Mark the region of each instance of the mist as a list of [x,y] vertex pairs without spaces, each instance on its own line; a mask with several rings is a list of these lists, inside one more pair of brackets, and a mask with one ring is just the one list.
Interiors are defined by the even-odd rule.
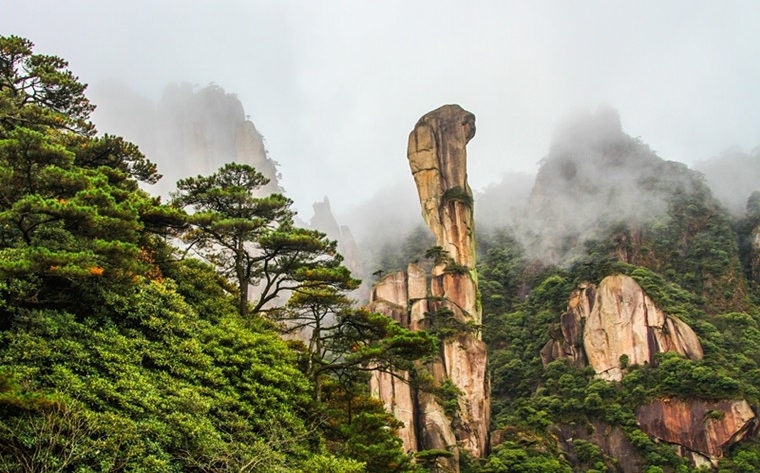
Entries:
[[[523,2],[488,2],[465,5],[451,0],[372,4],[342,1],[179,2],[53,1],[21,2],[1,0],[0,32],[28,37],[36,44],[35,52],[62,56],[80,80],[91,85],[87,93],[98,107],[93,117],[99,131],[119,135],[137,143],[149,158],[157,162],[164,179],[148,191],[165,197],[179,178],[212,172],[225,161],[239,159],[238,134],[249,138],[244,156],[274,181],[271,188],[292,198],[301,223],[311,222],[315,203],[327,198],[337,227],[347,226],[364,254],[366,270],[375,271],[378,249],[408,237],[424,226],[406,156],[407,136],[420,116],[444,103],[457,103],[476,115],[478,132],[468,147],[468,178],[475,195],[478,225],[510,228],[535,257],[558,260],[557,243],[546,234],[566,236],[582,244],[594,222],[638,218],[663,209],[656,193],[640,192],[640,166],[630,163],[613,172],[603,165],[605,153],[592,143],[611,137],[637,147],[640,160],[660,158],[698,168],[726,207],[739,216],[758,174],[760,134],[760,31],[756,26],[760,4],[752,1],[605,2],[600,0]],[[587,195],[561,182],[571,168],[589,187],[604,184]],[[594,116],[599,103],[611,103],[618,120]]]
[[716,196],[734,217],[741,217],[745,215],[748,200],[753,191],[760,191],[760,147],[756,147],[749,153],[738,147],[730,147],[718,155],[707,160],[695,163],[694,168],[704,174],[708,183]]
[[[484,191],[507,173],[536,174],[539,160],[546,155],[556,122],[571,110],[610,102],[625,119],[627,134],[643,137],[659,155],[689,164],[710,159],[733,145],[749,151],[760,143],[760,61],[759,3],[751,1],[606,2],[602,1],[485,2],[465,5],[454,0],[406,2],[392,0],[378,4],[337,1],[180,2],[176,0],[120,2],[1,0],[0,31],[31,38],[38,52],[59,55],[91,90],[108,80],[119,80],[143,100],[158,104],[168,83],[189,83],[198,90],[212,83],[237,96],[250,120],[264,137],[271,159],[280,163],[281,183],[304,218],[311,213],[311,204],[328,194],[335,213],[346,214],[379,191],[407,178],[406,139],[419,116],[445,103],[458,103],[477,116],[479,133],[470,144],[470,184],[476,192]],[[128,94],[116,90],[114,100],[130,101]]]
[[[611,106],[603,103],[596,110],[578,109],[565,115],[554,127],[546,156],[536,158],[538,173],[504,172],[498,180],[475,192],[475,219],[480,232],[506,228],[521,245],[527,257],[548,264],[567,264],[584,255],[585,243],[601,237],[615,223],[634,227],[664,216],[668,207],[668,196],[674,187],[687,189],[693,184],[682,172],[686,164],[666,161],[651,149],[641,137],[634,138],[625,132],[619,112]],[[261,192],[289,192],[281,187],[278,163],[269,157],[262,138],[236,95],[214,85],[199,87],[186,84],[168,84],[157,103],[137,94],[123,84],[112,81],[92,87],[91,96],[101,106],[93,117],[101,130],[114,130],[137,143],[158,165],[165,178],[147,191],[167,197],[178,179],[197,174],[209,174],[229,161],[245,162],[258,168],[273,181]],[[403,269],[409,259],[419,258],[434,242],[422,219],[414,181],[408,169],[398,180],[340,213],[335,211],[331,200],[335,187],[325,188],[322,198],[312,203],[312,209],[297,216],[297,223],[321,230],[339,242],[339,250],[355,275],[369,283],[377,272]],[[716,196],[735,217],[742,217],[748,196],[760,187],[760,147],[747,154],[735,146],[708,160],[695,163]],[[368,298],[367,284],[356,297]],[[669,181],[660,174],[673,174]]]

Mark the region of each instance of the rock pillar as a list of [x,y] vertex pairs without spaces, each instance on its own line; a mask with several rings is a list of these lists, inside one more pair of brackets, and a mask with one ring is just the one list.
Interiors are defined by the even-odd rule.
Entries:
[[[448,467],[458,471],[457,460],[460,447],[475,457],[483,457],[487,452],[490,411],[490,388],[487,376],[487,352],[479,332],[482,319],[477,286],[472,193],[467,182],[466,163],[466,146],[475,133],[475,116],[456,105],[446,105],[423,116],[409,136],[408,159],[419,194],[423,218],[435,236],[439,250],[435,265],[429,275],[417,264],[410,264],[407,272],[390,275],[378,282],[373,293],[371,307],[397,319],[413,330],[433,326],[443,317],[451,318],[459,328],[454,334],[448,333],[441,341],[441,349],[438,359],[425,367],[434,379],[434,385],[453,384],[459,392],[455,409],[444,409],[438,396],[420,391],[412,396],[415,400],[413,421],[401,435],[405,442],[417,441],[414,450],[449,449],[454,455],[447,461]],[[409,397],[396,386],[393,399],[385,397],[379,377],[373,383],[374,390],[394,412],[401,415],[400,400]],[[406,316],[397,313],[402,306],[407,312]],[[405,296],[406,304],[400,302]]]

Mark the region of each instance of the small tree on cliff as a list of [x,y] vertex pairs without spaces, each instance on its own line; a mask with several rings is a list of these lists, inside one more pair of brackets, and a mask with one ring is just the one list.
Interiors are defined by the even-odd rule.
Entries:
[[[251,312],[259,312],[284,292],[308,288],[338,287],[351,289],[358,283],[350,277],[348,269],[341,265],[342,258],[336,251],[336,242],[330,240],[321,232],[296,227],[293,223],[292,201],[279,193],[259,198],[253,193],[268,182],[267,178],[249,165],[229,163],[210,176],[201,176],[180,180],[177,184],[178,191],[173,194],[173,204],[194,211],[189,219],[191,226],[183,235],[185,242],[201,256],[216,266],[221,273],[237,283],[239,294],[239,313],[244,316]],[[251,285],[259,289],[250,307],[248,299]]]

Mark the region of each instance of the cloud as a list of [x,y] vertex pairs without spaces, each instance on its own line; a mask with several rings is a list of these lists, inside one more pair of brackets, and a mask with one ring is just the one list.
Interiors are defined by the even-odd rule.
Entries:
[[282,164],[283,184],[303,214],[309,214],[311,203],[328,194],[334,210],[339,214],[407,175],[406,137],[420,116],[444,103],[458,103],[478,116],[478,134],[470,145],[470,183],[475,190],[484,189],[506,172],[535,173],[539,159],[546,155],[555,122],[570,110],[606,102],[613,104],[626,119],[628,135],[641,136],[664,158],[688,162],[707,159],[733,144],[749,150],[760,144],[760,61],[760,33],[754,21],[760,14],[760,3],[749,1],[606,2],[602,1],[489,2],[433,1],[408,2],[292,1],[133,1],[41,0],[33,2],[1,1],[0,31],[30,37],[41,51],[68,58],[75,73],[90,84],[116,77],[146,98],[157,101],[168,82],[188,82],[202,87],[212,82],[237,95],[265,140],[272,157]]

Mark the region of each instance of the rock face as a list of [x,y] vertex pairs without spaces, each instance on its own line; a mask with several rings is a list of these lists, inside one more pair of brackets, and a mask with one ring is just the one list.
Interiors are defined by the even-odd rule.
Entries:
[[[652,362],[655,352],[676,352],[693,360],[701,359],[703,355],[702,347],[696,335],[688,325],[678,319],[669,316],[659,309],[632,278],[624,275],[613,275],[605,278],[596,289],[593,284],[587,284],[572,293],[567,311],[562,317],[562,338],[548,342],[541,353],[544,364],[561,357],[569,358],[581,366],[586,362],[595,369],[598,376],[607,380],[621,380],[622,374],[621,357],[625,357],[631,366]],[[582,348],[579,336],[582,332]]]
[[544,366],[555,359],[566,358],[570,360],[574,366],[581,367],[588,365],[583,345],[583,328],[586,317],[590,314],[595,302],[596,287],[587,282],[572,292],[568,304],[568,309],[561,317],[561,334],[548,342],[540,352]]
[[[418,432],[422,430],[420,426],[428,411],[420,406],[418,397],[408,382],[403,382],[409,379],[409,374],[405,372],[391,374],[379,372],[373,372],[370,381],[370,389],[373,396],[383,401],[386,409],[405,425],[398,431],[403,443],[404,451],[415,451],[419,450]],[[375,284],[372,291],[369,309],[384,314],[398,322],[403,326],[420,328],[420,320],[412,324],[412,312],[409,308],[409,288],[411,279],[409,275],[415,274],[414,265],[410,265],[408,272],[398,272],[387,275]],[[439,448],[444,448],[448,445],[456,443],[451,429],[438,435],[446,439],[442,443]],[[425,274],[422,270],[423,284],[425,279]],[[421,301],[425,301],[423,292]],[[445,442],[453,439],[452,443]],[[429,414],[434,415],[431,410]]]
[[[409,136],[408,159],[419,194],[423,217],[435,236],[441,254],[429,275],[421,265],[413,263],[408,266],[407,271],[391,274],[380,280],[373,290],[370,308],[384,313],[413,330],[426,328],[441,314],[452,317],[464,327],[475,327],[481,323],[475,269],[475,253],[472,196],[466,177],[466,145],[475,133],[474,115],[455,105],[446,105],[422,117]],[[402,386],[391,386],[378,375],[373,381],[373,391],[397,417],[402,415],[407,398],[415,399],[414,414],[402,434],[407,450],[450,449],[455,455],[444,466],[457,471],[458,448],[463,448],[476,458],[487,454],[490,405],[486,347],[476,330],[464,330],[442,340],[439,358],[425,367],[439,386],[448,380],[460,390],[456,412],[453,416],[448,415],[437,398],[430,393],[405,391]]]
[[440,244],[457,263],[474,268],[475,259],[473,230],[472,193],[467,182],[466,165],[466,145],[475,134],[475,116],[456,105],[446,105],[423,116],[410,134],[408,144],[408,157],[411,170],[417,186],[423,217]]
[[[696,335],[687,324],[666,314],[656,306],[633,279],[624,275],[611,275],[602,280],[597,287],[587,282],[571,293],[566,313],[561,316],[561,330],[540,352],[545,365],[555,359],[566,358],[577,366],[591,365],[599,377],[611,381],[622,380],[625,366],[621,366],[621,357],[626,357],[629,365],[652,363],[656,352],[675,352],[695,361],[703,357],[702,347]],[[654,401],[637,409],[636,416],[641,430],[647,434],[677,446],[682,457],[690,457],[695,466],[711,463],[715,465],[726,449],[743,438],[751,428],[756,417],[750,405],[745,400],[723,400],[719,401],[683,400],[673,398]],[[591,439],[607,454],[618,459],[629,455],[633,464],[641,464],[640,459],[636,459],[626,442],[619,442],[605,434]],[[577,438],[580,432],[562,432],[559,438]],[[621,471],[641,471],[636,469],[628,470],[622,464]],[[595,426],[595,431],[604,426]]]
[[744,400],[705,401],[701,400],[682,400],[673,398],[659,400],[638,408],[636,412],[637,421],[645,433],[670,443],[679,445],[691,452],[707,457],[714,465],[727,448],[742,439],[747,433],[756,417],[748,402]]
[[620,275],[606,277],[600,284],[596,294],[594,306],[586,321],[584,329],[584,347],[589,363],[602,378],[613,380],[622,379],[620,356],[628,356],[629,364],[634,365],[652,362],[655,353],[673,351],[697,361],[703,357],[702,347],[696,335],[687,324],[677,319],[669,317],[657,307],[632,278]]

